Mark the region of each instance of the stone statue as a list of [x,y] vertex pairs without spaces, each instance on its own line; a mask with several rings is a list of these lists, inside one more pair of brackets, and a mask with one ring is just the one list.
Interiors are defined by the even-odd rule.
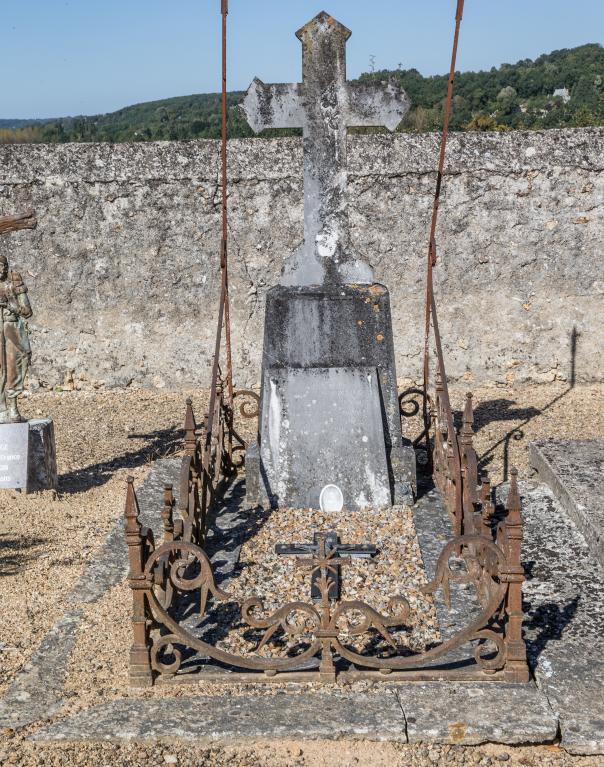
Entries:
[[[27,293],[27,288],[20,273],[10,270],[7,257],[0,253],[0,423],[18,423],[24,420],[20,415],[17,404],[18,396],[23,392],[25,379],[31,358],[31,349],[25,320],[33,315]],[[21,215],[0,217],[0,234],[25,228],[34,229],[37,223],[34,213],[31,211]]]

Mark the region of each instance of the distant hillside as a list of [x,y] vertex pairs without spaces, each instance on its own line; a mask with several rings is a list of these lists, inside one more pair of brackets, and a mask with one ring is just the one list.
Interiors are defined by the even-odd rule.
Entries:
[[[452,130],[476,130],[539,129],[604,125],[604,48],[599,44],[589,44],[571,49],[563,49],[541,56],[534,61],[527,59],[486,71],[461,73],[455,78],[454,110],[451,123]],[[442,124],[442,104],[446,93],[448,75],[423,77],[416,69],[392,72],[384,71],[361,75],[361,80],[382,80],[391,75],[399,78],[410,96],[413,107],[402,130],[413,131],[437,130]]]
[[34,118],[30,119],[0,119],[0,129],[16,129],[55,121],[58,118],[45,118],[41,119]]
[[[141,103],[105,115],[71,117],[58,119],[42,125],[12,131],[0,129],[0,143],[26,141],[54,142],[83,141],[117,142],[163,140],[181,140],[219,137],[221,121],[221,94],[199,94]],[[243,99],[243,92],[232,92],[228,94],[229,112],[229,128],[232,136],[252,135],[251,131],[240,116],[235,106]]]
[[[540,57],[534,61],[527,59],[486,71],[460,73],[456,79],[454,109],[451,124],[452,130],[482,130],[539,129],[604,125],[604,48],[599,44],[590,44],[571,49],[562,49]],[[111,142],[218,138],[220,134],[220,94],[201,94],[142,103],[109,114],[86,117],[65,118],[49,121],[0,121],[0,143],[90,141]],[[416,69],[391,71],[385,70],[361,75],[360,80],[383,80],[391,76],[399,79],[411,97],[413,108],[398,130],[410,132],[437,130],[442,126],[442,111],[447,85],[447,75],[424,77]],[[253,135],[236,108],[243,96],[243,92],[230,92],[229,97],[229,136],[244,137]],[[271,131],[262,135],[296,134],[296,131]]]

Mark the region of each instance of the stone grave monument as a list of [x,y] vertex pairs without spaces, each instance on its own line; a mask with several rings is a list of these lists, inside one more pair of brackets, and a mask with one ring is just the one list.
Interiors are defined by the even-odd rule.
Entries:
[[394,131],[410,108],[410,100],[397,82],[379,83],[346,82],[346,43],[352,32],[323,11],[296,33],[302,44],[302,83],[266,85],[255,78],[243,103],[243,112],[255,133],[268,128],[303,128],[304,181],[304,241],[285,263],[281,284],[267,292],[258,443],[248,447],[246,459],[248,499],[251,504],[318,508],[322,487],[333,483],[342,489],[346,508],[383,507],[412,500],[415,484],[415,459],[412,447],[403,440],[400,423],[389,294],[386,287],[374,281],[372,268],[351,244],[347,207],[347,127],[382,126]]
[[[51,418],[26,420],[21,415],[18,408],[18,397],[23,391],[31,356],[27,321],[32,315],[27,288],[20,273],[10,269],[7,257],[0,253],[0,488],[15,488],[29,492],[47,489],[55,489],[57,485],[54,428]],[[16,216],[0,217],[0,234],[21,229],[34,228],[37,222],[33,211]]]

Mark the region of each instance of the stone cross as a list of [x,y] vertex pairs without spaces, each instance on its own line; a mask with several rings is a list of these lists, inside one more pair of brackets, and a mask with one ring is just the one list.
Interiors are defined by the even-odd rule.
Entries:
[[347,208],[347,127],[384,126],[393,132],[410,108],[410,100],[400,84],[392,80],[386,84],[371,82],[346,82],[346,43],[352,32],[327,13],[321,12],[295,34],[302,42],[303,58],[303,82],[299,84],[265,84],[256,78],[249,88],[243,104],[243,111],[250,126],[257,133],[268,128],[302,128],[304,159],[304,242],[285,265],[283,284],[296,286],[346,283],[369,284],[373,282],[372,267],[353,253],[350,243]]

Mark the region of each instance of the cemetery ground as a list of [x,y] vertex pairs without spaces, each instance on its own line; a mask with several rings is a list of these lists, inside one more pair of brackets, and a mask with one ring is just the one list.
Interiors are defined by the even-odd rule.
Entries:
[[[127,660],[130,641],[130,592],[125,580],[114,585],[97,601],[80,604],[76,611],[69,597],[89,564],[95,560],[123,512],[126,476],[132,475],[139,487],[156,459],[180,454],[185,396],[191,395],[196,413],[203,413],[207,396],[197,391],[186,393],[140,389],[123,391],[66,391],[31,394],[21,402],[25,417],[53,416],[58,447],[59,491],[26,496],[15,491],[4,491],[0,499],[0,699],[4,697],[54,625],[78,611],[76,630],[64,634],[72,646],[57,659],[67,664],[60,689],[49,696],[43,680],[39,680],[39,702],[31,695],[32,720],[0,732],[0,764],[250,764],[358,764],[390,765],[446,763],[548,765],[602,765],[602,756],[572,756],[555,744],[543,746],[405,744],[390,742],[305,740],[297,737],[266,741],[261,738],[219,743],[161,740],[152,743],[38,742],[28,739],[42,728],[101,703],[126,699],[175,699],[185,696],[277,695],[281,685],[261,686],[203,684],[135,690],[128,687]],[[507,478],[512,465],[518,467],[521,479],[529,479],[528,443],[537,439],[586,439],[604,436],[604,384],[569,385],[558,383],[474,389],[476,448],[481,464],[490,471],[494,485]],[[464,388],[452,387],[452,405],[461,407]],[[417,430],[420,422],[410,418],[408,434]],[[240,424],[241,432],[255,427],[254,420]],[[357,682],[359,693],[369,689],[370,682]],[[338,694],[329,685],[321,694]]]

